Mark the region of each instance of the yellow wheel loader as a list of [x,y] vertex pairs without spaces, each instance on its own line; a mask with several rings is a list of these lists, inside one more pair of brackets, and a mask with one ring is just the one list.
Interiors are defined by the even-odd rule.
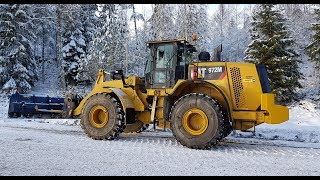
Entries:
[[108,78],[104,71],[100,69],[94,88],[79,104],[75,109],[70,108],[68,115],[81,115],[81,126],[87,135],[94,139],[112,139],[116,137],[122,132],[134,132],[139,131],[148,125],[153,124],[160,128],[170,128],[174,136],[181,144],[190,148],[201,149],[206,149],[215,145],[223,138],[229,135],[232,130],[247,130],[263,123],[278,124],[288,120],[288,108],[275,104],[268,80],[267,72],[264,66],[246,63],[227,62],[215,61],[210,61],[210,54],[202,51],[196,61],[193,57],[196,47],[183,39],[175,39],[177,40],[157,41],[146,42],[149,49],[149,57],[146,63],[144,78],[133,76],[125,78],[121,70],[112,72]]
[[218,57],[211,61],[209,52],[201,52],[198,57],[194,57],[196,50],[195,46],[183,39],[155,41],[147,42],[149,57],[146,62],[144,78],[134,76],[124,77],[122,70],[116,70],[109,74],[100,69],[93,90],[80,101],[73,95],[66,97],[64,115],[68,117],[81,115],[81,126],[86,134],[93,139],[113,139],[123,132],[140,132],[150,124],[162,129],[170,128],[176,140],[186,147],[197,149],[208,149],[215,145],[234,130],[248,130],[262,123],[277,124],[287,121],[289,115],[288,108],[274,103],[275,98],[271,91],[266,68],[262,65],[257,65],[248,63],[228,62],[221,62]]

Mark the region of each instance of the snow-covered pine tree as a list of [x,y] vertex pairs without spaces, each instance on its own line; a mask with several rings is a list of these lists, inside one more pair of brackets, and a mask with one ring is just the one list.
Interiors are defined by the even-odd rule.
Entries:
[[80,67],[83,66],[83,62],[86,56],[85,48],[86,50],[86,44],[84,34],[84,30],[83,25],[80,18],[79,13],[81,11],[79,6],[73,5],[65,5],[71,7],[66,11],[64,13],[64,26],[63,37],[62,58],[63,56],[62,66],[64,70],[64,75],[66,86],[73,85],[77,85],[78,82],[77,75]]
[[[218,9],[218,10],[214,12],[212,17],[209,22],[210,24],[210,33],[211,41],[210,46],[212,54],[213,54],[213,50],[212,49],[222,44],[223,48],[222,55],[222,60],[227,61],[233,61],[232,54],[234,54],[230,52],[237,46],[233,43],[237,40],[238,37],[235,38],[235,34],[237,33],[237,27],[236,16],[235,18],[236,13],[231,9],[231,5],[219,4]],[[212,58],[213,60],[213,55]]]
[[84,33],[86,44],[88,45],[86,49],[86,53],[88,48],[89,49],[92,44],[94,34],[96,31],[96,27],[98,26],[99,22],[98,22],[99,20],[95,13],[98,9],[98,6],[95,4],[80,4],[81,11],[80,14],[80,18],[84,28]]
[[144,76],[144,69],[146,60],[148,57],[148,53],[146,45],[146,43],[144,42],[148,41],[148,37],[147,35],[148,31],[147,33],[144,25],[142,30],[137,30],[137,34],[133,37],[130,39],[128,47],[129,55],[128,70],[127,74],[129,75],[133,75]]
[[196,34],[198,39],[195,43],[196,46],[199,52],[202,51],[208,50],[208,48],[212,48],[210,46],[209,24],[208,15],[208,5],[206,4],[182,4],[184,5],[179,5],[177,11],[177,16],[175,22],[176,36],[180,38],[187,38],[190,42],[192,34]]
[[[317,7],[314,11],[316,23],[312,23],[312,25],[310,29],[313,31],[312,40],[311,44],[307,46],[306,51],[309,57],[309,60],[315,63],[315,76],[317,80],[317,82],[314,82],[318,85],[315,87],[320,87],[320,7]],[[319,88],[315,95],[318,95],[318,98],[312,98],[315,99],[317,102],[318,100],[318,105],[320,106],[319,100],[320,96],[320,89]]]
[[127,13],[129,6],[124,4],[120,5],[116,5],[116,13],[114,17],[114,23],[111,24],[109,34],[111,37],[110,50],[107,57],[107,61],[110,62],[111,70],[122,69],[123,69],[124,73],[126,74],[128,70],[128,59],[129,61],[128,52],[129,31],[128,22],[128,17]]
[[252,42],[248,46],[245,52],[247,54],[244,61],[258,64],[261,63],[266,66],[269,76],[271,87],[276,95],[276,100],[281,103],[289,103],[297,98],[296,88],[301,86],[298,80],[301,78],[301,74],[298,70],[298,64],[299,60],[297,59],[298,55],[292,48],[294,42],[289,34],[285,24],[286,20],[280,12],[274,8],[274,5],[270,4],[260,5],[260,10],[254,13],[251,32],[251,36]]
[[155,4],[155,5],[151,18],[147,21],[149,22],[149,26],[148,27],[151,34],[151,39],[149,40],[163,40],[174,39],[176,38],[174,32],[173,34],[174,29],[173,16],[173,8],[171,4]]
[[46,78],[45,73],[46,75],[46,65],[49,64],[51,65],[52,61],[56,59],[55,49],[56,39],[55,29],[54,16],[54,7],[48,4],[34,4],[32,7],[32,17],[35,29],[32,31],[34,31],[37,38],[36,39],[34,45],[34,55],[36,60],[37,66],[37,73],[41,78],[42,82],[45,82]]
[[212,47],[210,47],[210,41],[209,28],[208,10],[208,5],[206,4],[199,4],[198,7],[198,13],[196,13],[197,17],[196,21],[197,23],[197,25],[193,33],[196,34],[198,39],[197,38],[196,45],[197,47],[199,52],[203,51],[207,51],[212,49]]
[[0,76],[0,85],[2,86],[2,90],[9,92],[16,88],[21,88],[22,92],[26,92],[31,89],[37,79],[35,68],[36,66],[32,48],[32,44],[34,41],[35,36],[32,31],[33,25],[30,17],[31,11],[30,5],[24,4],[0,4]]
[[80,18],[83,25],[84,31],[83,33],[86,45],[84,50],[86,56],[81,60],[80,64],[76,78],[77,82],[82,83],[89,84],[93,82],[94,80],[90,75],[90,70],[88,65],[92,63],[88,57],[89,51],[92,48],[93,44],[94,34],[96,33],[98,25],[99,25],[99,19],[95,14],[99,7],[95,4],[80,4],[81,9]]
[[213,53],[213,49],[221,44],[222,44],[222,52],[221,57],[223,61],[242,61],[245,56],[244,52],[247,46],[250,41],[250,37],[249,30],[253,5],[242,6],[235,4],[230,4],[226,5],[224,4],[220,4],[217,11],[213,12],[212,16],[209,16],[209,38],[210,36],[209,45],[209,52]]
[[56,57],[58,65],[58,67],[61,67],[59,72],[60,86],[62,90],[66,90],[66,81],[64,75],[65,74],[64,69],[62,66],[63,62],[62,52],[63,42],[63,36],[64,24],[66,16],[65,14],[67,6],[64,4],[55,4],[55,13],[56,19],[55,17],[56,23]]
[[[131,7],[132,9],[132,14],[129,21],[133,21],[134,25],[134,32],[133,36],[132,34],[128,43],[128,55],[129,57],[128,62],[127,75],[131,75],[144,76],[144,70],[145,62],[147,58],[146,44],[144,43],[149,39],[148,37],[148,33],[146,30],[146,22],[143,14],[137,12],[136,13],[134,4],[133,3]],[[140,21],[141,22],[142,20],[143,24],[141,28],[137,27],[137,23]]]
[[106,47],[107,49],[108,41],[108,36],[106,35],[108,31],[110,22],[110,18],[112,17],[115,12],[115,4],[100,4],[102,5],[98,5],[98,22],[101,22],[97,25],[97,29],[93,37],[93,43],[88,50],[89,50],[89,53],[87,57],[90,62],[87,67],[88,67],[89,71],[88,73],[91,78],[92,83],[93,82],[97,75],[98,69],[103,69],[107,71],[106,58],[106,54],[103,52]]
[[216,31],[219,32],[219,36],[216,36],[215,39],[219,41],[220,44],[224,44],[224,40],[226,32],[223,30],[225,30],[227,26],[230,21],[230,16],[231,12],[229,10],[228,6],[224,4],[220,4],[217,12],[218,13],[214,14],[213,20],[214,19]]
[[109,72],[112,70],[121,69],[125,69],[127,57],[128,57],[127,52],[128,35],[129,31],[127,17],[127,12],[126,12],[129,7],[128,5],[105,4],[100,7],[99,16],[103,26],[99,28],[94,37],[93,47],[91,49],[89,55],[90,62],[89,66],[91,71],[90,76],[95,80],[99,68]]
[[141,20],[144,21],[145,21],[144,16],[140,13],[136,12],[135,7],[135,5],[134,4],[130,4],[130,6],[128,7],[132,8],[132,14],[130,18],[131,19],[129,20],[134,22],[135,35],[137,35],[138,31],[137,24],[137,22]]
[[313,32],[312,39],[312,43],[307,47],[307,51],[306,51],[310,58],[310,60],[315,62],[317,66],[316,68],[319,70],[320,70],[320,9],[315,9],[314,12],[316,16],[316,23],[312,23],[312,25],[311,29]]

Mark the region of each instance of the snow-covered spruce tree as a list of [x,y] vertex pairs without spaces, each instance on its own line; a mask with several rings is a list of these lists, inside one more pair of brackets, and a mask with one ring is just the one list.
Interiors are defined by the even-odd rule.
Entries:
[[127,75],[133,75],[144,76],[144,69],[146,60],[148,57],[148,52],[146,49],[146,43],[144,42],[148,41],[148,38],[146,30],[143,25],[143,29],[139,30],[137,30],[137,34],[135,36],[130,39],[128,46],[129,57],[131,57],[128,60],[128,70]]
[[[131,7],[132,11],[132,14],[129,21],[133,21],[134,25],[134,34],[132,34],[128,43],[128,56],[129,56],[128,60],[127,75],[131,75],[144,76],[144,72],[145,62],[147,58],[146,44],[144,43],[149,39],[148,37],[148,33],[146,30],[146,22],[143,14],[137,12],[136,13],[134,4],[133,3]],[[140,28],[136,26],[137,22],[141,22],[142,20],[143,24]]]
[[128,64],[128,51],[129,31],[127,14],[128,6],[123,4],[121,5],[117,5],[116,8],[116,13],[114,17],[114,23],[111,24],[109,34],[111,37],[111,42],[109,52],[107,58],[107,62],[111,62],[110,63],[112,70],[119,69],[123,69],[125,74],[127,72]]
[[46,75],[46,65],[51,65],[52,61],[55,60],[56,56],[55,51],[56,51],[55,47],[56,41],[55,27],[54,18],[54,7],[50,5],[46,4],[34,4],[32,7],[32,17],[34,25],[34,32],[37,37],[34,44],[34,54],[37,65],[37,73],[44,83],[46,79],[45,73]]
[[[316,23],[312,23],[312,27],[310,29],[313,31],[312,40],[311,44],[307,46],[306,51],[309,57],[309,60],[315,63],[316,66],[315,67],[314,66],[316,74],[315,72],[316,79],[318,79],[318,87],[320,86],[320,9],[315,9],[314,11]],[[316,94],[320,94],[320,88],[317,93],[316,91]],[[315,99],[318,100],[318,98]],[[318,103],[319,104],[320,106],[320,103]]]
[[179,5],[177,11],[177,17],[175,21],[176,36],[180,38],[187,38],[190,42],[192,34],[196,34],[198,39],[195,43],[196,47],[200,53],[200,51],[207,51],[210,47],[209,23],[208,15],[207,10],[208,12],[208,5],[206,4],[182,4],[184,5]]
[[127,12],[128,6],[126,5],[105,4],[101,6],[99,13],[99,17],[101,20],[103,26],[97,29],[94,38],[93,46],[90,50],[89,55],[89,59],[91,63],[89,65],[91,71],[90,74],[92,79],[96,79],[98,69],[103,69],[109,72],[112,70],[121,69],[125,69],[127,58],[128,56],[127,52],[128,34],[129,32],[127,20]]
[[89,51],[92,48],[93,44],[94,35],[97,30],[97,28],[99,24],[99,20],[95,13],[98,9],[98,6],[95,4],[80,4],[81,9],[80,18],[81,22],[83,22],[84,34],[83,32],[85,43],[86,45],[84,50],[86,55],[82,60],[80,64],[76,78],[77,82],[80,83],[90,84],[95,80],[91,78],[90,74],[90,70],[88,65],[92,63],[88,57]]
[[[64,17],[65,15],[64,29],[63,33],[63,37],[62,58],[63,56],[62,66],[64,70],[64,75],[66,86],[73,85],[77,85],[78,81],[77,76],[79,69],[83,64],[82,64],[86,55],[85,51],[86,47],[85,38],[83,34],[84,30],[83,25],[79,17],[79,12],[80,10],[78,6],[72,8],[71,12],[65,12]],[[71,6],[73,5],[68,5]]]
[[[248,28],[245,23],[246,23],[244,19],[247,17],[249,12],[243,10],[239,12],[239,8],[238,5],[228,5],[225,9],[226,13],[228,13],[228,16],[225,16],[225,22],[222,22],[223,38],[222,43],[223,49],[221,56],[222,56],[223,60],[228,61],[234,62],[237,61],[242,61],[242,60],[245,56],[244,52],[248,43],[250,42]],[[214,47],[215,47],[221,43],[216,41],[220,39],[217,38],[217,40],[214,40],[217,44]],[[243,18],[244,23],[242,25],[241,22],[241,18]],[[216,23],[221,24],[221,20]],[[222,13],[219,10],[218,13]]]
[[145,19],[143,15],[143,14],[136,12],[135,7],[135,5],[134,4],[130,4],[130,6],[128,7],[132,8],[132,14],[130,18],[130,21],[133,21],[134,25],[135,33],[136,36],[138,32],[137,23],[137,22],[141,20],[144,21],[145,21]]
[[151,34],[151,38],[153,38],[149,40],[163,40],[174,39],[176,38],[174,33],[173,32],[174,27],[173,18],[173,6],[170,4],[155,4],[151,18],[148,21],[149,25],[148,27]]
[[31,11],[30,5],[22,4],[0,4],[0,76],[0,83],[2,90],[9,92],[14,89],[18,88],[22,90],[22,92],[26,92],[31,89],[37,79],[36,70],[35,72],[36,67],[32,49],[32,43],[34,40],[35,36],[31,30],[33,25],[30,17]]
[[299,60],[297,60],[298,55],[291,47],[294,42],[289,34],[285,24],[286,20],[280,12],[274,9],[274,5],[270,4],[264,4],[260,6],[261,10],[254,13],[251,32],[251,36],[252,42],[248,46],[245,52],[246,54],[245,61],[258,64],[261,63],[266,65],[272,90],[276,95],[276,100],[281,103],[289,103],[296,99],[296,88],[301,86],[298,80],[301,78],[301,74],[298,70],[298,64]]
[[101,22],[97,25],[97,29],[93,35],[93,40],[92,45],[88,50],[89,52],[87,57],[90,62],[87,67],[88,67],[89,71],[88,73],[93,83],[97,76],[98,69],[102,69],[107,70],[105,64],[105,60],[106,56],[102,51],[107,45],[107,38],[106,34],[108,30],[110,21],[110,19],[115,10],[115,5],[113,4],[100,4],[102,5],[98,5],[98,22]]
[[98,22],[99,20],[95,13],[98,9],[98,6],[95,4],[80,4],[81,11],[80,14],[80,19],[83,25],[84,31],[85,40],[88,45],[86,49],[86,53],[87,52],[87,48],[88,50],[92,44],[94,34],[99,23]]
[[312,27],[311,28],[313,31],[314,32],[312,36],[312,42],[306,49],[306,51],[310,58],[310,60],[315,62],[316,63],[316,67],[320,72],[320,9],[315,9],[316,21],[317,21],[316,23],[312,23]]

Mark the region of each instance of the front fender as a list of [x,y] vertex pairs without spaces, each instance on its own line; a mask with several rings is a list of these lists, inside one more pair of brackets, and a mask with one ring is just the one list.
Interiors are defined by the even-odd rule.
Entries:
[[104,93],[108,94],[113,93],[118,97],[122,105],[124,111],[128,108],[134,108],[134,105],[126,93],[124,93],[121,89],[117,88],[109,88],[97,87],[99,88],[94,88],[80,103],[77,108],[73,111],[73,115],[80,115],[84,106],[85,102],[92,96],[99,93]]

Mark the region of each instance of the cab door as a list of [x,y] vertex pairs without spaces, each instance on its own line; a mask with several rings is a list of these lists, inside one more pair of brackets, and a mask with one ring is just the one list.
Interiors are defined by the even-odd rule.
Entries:
[[151,49],[154,51],[153,56],[153,63],[151,63],[150,82],[151,88],[169,88],[173,86],[175,82],[175,76],[174,78],[175,72],[176,58],[177,60],[176,54],[177,48],[175,44],[160,44]]

